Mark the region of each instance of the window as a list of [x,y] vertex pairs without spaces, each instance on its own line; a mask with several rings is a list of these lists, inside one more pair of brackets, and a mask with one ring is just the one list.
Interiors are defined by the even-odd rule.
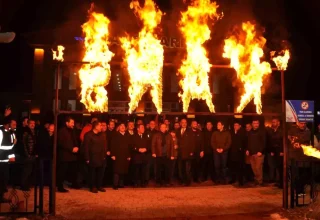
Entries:
[[69,74],[69,90],[75,90],[77,86],[77,73],[72,71],[70,71]]
[[67,110],[70,111],[75,111],[76,109],[76,100],[68,100]]
[[171,81],[171,93],[178,93],[179,85],[178,85],[179,83],[177,77],[177,75],[173,72],[170,73]]
[[219,87],[220,77],[216,75],[213,75],[212,84],[212,88],[213,94],[219,94],[220,92],[219,93],[220,88]]
[[[60,67],[59,78],[58,85],[58,89],[61,89],[62,83],[62,70]],[[56,87],[56,79],[57,67],[54,72],[54,85],[53,89],[57,88]]]
[[[61,100],[58,100],[58,108],[60,111],[61,107]],[[55,111],[55,98],[53,101],[53,111]]]

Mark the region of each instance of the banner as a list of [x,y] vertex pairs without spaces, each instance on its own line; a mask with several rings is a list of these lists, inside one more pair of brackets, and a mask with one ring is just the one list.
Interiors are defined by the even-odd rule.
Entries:
[[286,122],[314,122],[314,101],[296,100],[286,100]]

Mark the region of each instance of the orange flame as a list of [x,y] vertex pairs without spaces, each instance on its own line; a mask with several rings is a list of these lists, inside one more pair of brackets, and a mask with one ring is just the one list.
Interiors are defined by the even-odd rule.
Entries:
[[219,18],[217,11],[218,6],[215,2],[210,4],[210,0],[193,0],[187,11],[183,12],[179,25],[186,42],[187,56],[183,62],[178,72],[182,77],[180,83],[183,93],[178,96],[182,98],[183,106],[183,112],[187,112],[188,110],[191,99],[205,100],[210,112],[214,112],[215,110],[212,101],[212,95],[210,91],[208,75],[210,71],[211,65],[207,56],[207,52],[203,45],[206,41],[210,39],[210,30],[208,24],[209,19]]
[[313,157],[320,159],[320,151],[312,146],[301,145],[302,148],[305,155]]
[[65,50],[65,47],[61,45],[58,45],[57,47],[57,51],[52,50],[53,54],[53,60],[56,60],[62,62],[64,61],[63,55],[64,55],[63,51]]
[[79,71],[79,77],[81,81],[81,101],[85,106],[89,112],[95,111],[106,112],[108,111],[108,103],[107,92],[104,86],[108,85],[111,75],[110,65],[109,63],[114,55],[109,49],[108,45],[109,43],[108,39],[109,33],[108,27],[110,22],[108,18],[101,14],[93,12],[89,12],[89,20],[82,27],[83,31],[85,35],[85,47],[86,51],[83,60],[85,62],[89,62],[89,64],[84,64]]
[[290,60],[290,54],[289,50],[285,49],[287,50],[282,50],[279,54],[281,55],[275,56],[276,52],[274,51],[273,51],[270,53],[273,61],[274,61],[276,65],[278,70],[286,71],[285,70],[287,69],[289,58]]
[[143,23],[143,27],[137,39],[128,37],[119,38],[125,53],[125,59],[127,64],[127,68],[130,76],[130,81],[129,94],[130,98],[129,109],[129,114],[136,109],[144,93],[146,93],[149,88],[151,88],[151,94],[153,102],[155,105],[158,113],[162,113],[162,76],[164,56],[164,50],[160,40],[156,37],[155,30],[160,23],[163,13],[160,11],[152,0],[145,0],[145,5],[141,7],[138,0],[133,0],[130,5],[130,8],[134,10],[135,13]]
[[225,58],[229,58],[231,62],[231,66],[236,70],[238,77],[244,85],[245,93],[241,96],[240,104],[237,108],[237,113],[241,113],[248,103],[253,99],[256,106],[256,111],[259,115],[262,113],[261,90],[263,83],[263,78],[272,72],[271,65],[267,62],[261,62],[260,59],[264,54],[262,49],[266,43],[266,39],[261,36],[257,36],[254,25],[248,22],[242,24],[242,33],[238,36],[232,36],[224,41],[225,43],[223,57]]

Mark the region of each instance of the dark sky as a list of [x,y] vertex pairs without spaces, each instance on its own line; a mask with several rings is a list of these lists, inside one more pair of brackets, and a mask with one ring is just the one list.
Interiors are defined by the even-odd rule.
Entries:
[[[265,35],[268,41],[267,47],[270,49],[281,49],[281,40],[286,40],[289,44],[291,49],[292,55],[288,71],[286,71],[286,94],[288,99],[318,99],[317,95],[319,67],[318,54],[320,50],[319,31],[320,27],[317,22],[319,21],[320,1],[313,0],[303,1],[281,0],[222,0],[218,2],[224,12],[225,16],[222,20],[216,27],[214,33],[216,37],[222,39],[226,37],[228,31],[233,25],[246,20],[256,20],[256,22],[265,28]],[[0,56],[1,74],[0,91],[31,92],[32,78],[32,57],[30,57],[31,49],[23,36],[26,33],[53,29],[64,25],[71,21],[76,21],[80,24],[86,20],[86,12],[91,1],[83,0],[40,0],[34,0],[30,1],[24,0],[0,0],[0,24],[3,31],[16,31],[17,37],[13,43],[5,45],[0,44]],[[95,1],[99,10],[105,13],[111,20],[125,20],[126,18],[122,10],[123,7],[127,7],[129,0],[119,0],[115,1],[105,0]],[[178,15],[179,8],[182,4],[182,0],[158,0],[161,9],[167,13],[169,17]]]

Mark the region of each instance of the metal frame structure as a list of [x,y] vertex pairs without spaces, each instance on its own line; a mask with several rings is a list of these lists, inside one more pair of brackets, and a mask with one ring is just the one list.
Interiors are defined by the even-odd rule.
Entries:
[[[283,164],[283,208],[288,209],[288,192],[287,169],[288,152],[287,143],[286,127],[285,104],[285,87],[284,71],[276,68],[272,68],[273,71],[280,71],[281,75],[281,89],[282,113],[264,113],[260,114],[254,113],[240,113],[220,112],[216,113],[204,112],[168,112],[162,114],[167,115],[186,115],[190,114],[194,115],[211,116],[237,116],[235,115],[244,116],[276,116],[282,118],[283,140],[284,151]],[[90,112],[84,111],[60,111],[58,107],[59,94],[59,90],[58,86],[59,76],[61,65],[80,64],[89,64],[89,62],[57,62],[57,69],[55,77],[56,82],[55,89],[54,123],[55,127],[55,131],[53,152],[52,173],[52,182],[50,196],[50,203],[49,212],[54,215],[56,214],[56,185],[57,145],[57,136],[58,114],[85,114]],[[231,69],[230,65],[212,65],[212,68],[216,68]],[[158,115],[158,112],[135,112],[131,114],[135,114]],[[112,65],[122,64],[122,62],[115,62],[113,61],[109,63]],[[174,66],[174,63],[164,63],[164,66]],[[111,113],[114,114],[129,114],[129,113],[121,112],[123,113]]]

